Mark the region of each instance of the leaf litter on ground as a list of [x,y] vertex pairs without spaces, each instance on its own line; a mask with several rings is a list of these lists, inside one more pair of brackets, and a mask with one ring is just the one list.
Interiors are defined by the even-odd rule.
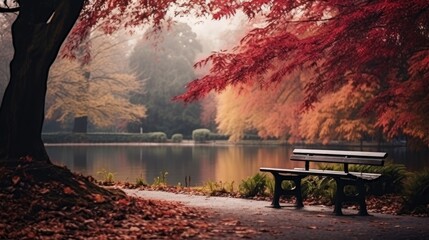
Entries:
[[213,218],[209,212],[195,208],[185,206],[176,202],[149,200],[127,196],[122,191],[113,189],[106,189],[97,185],[93,178],[71,173],[67,168],[44,163],[24,161],[15,166],[0,167],[0,239],[102,239],[172,239],[195,238],[208,239],[219,238],[242,238],[258,232],[253,229],[242,225],[239,221],[232,219],[221,220]]

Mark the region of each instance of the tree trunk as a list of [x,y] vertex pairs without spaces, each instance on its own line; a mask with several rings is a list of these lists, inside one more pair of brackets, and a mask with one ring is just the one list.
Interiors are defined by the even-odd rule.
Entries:
[[46,88],[49,70],[59,51],[61,46],[77,19],[83,6],[84,0],[20,0],[20,12],[12,27],[13,44],[15,53],[10,65],[10,81],[4,95],[0,111],[0,160],[16,160],[27,156],[34,160],[50,162],[41,138],[41,134],[44,117],[44,112]]
[[[88,117],[89,116],[85,115],[83,116],[75,117],[74,120],[73,128],[72,132],[75,133],[87,133],[88,129]],[[89,83],[91,75],[90,71],[85,71],[84,69],[84,65],[80,65],[84,73],[84,76],[86,85],[82,92],[80,94],[79,98],[85,98],[84,103],[81,107],[85,110],[82,110],[86,113],[88,112],[88,108],[87,103],[88,105]]]
[[75,117],[74,120],[73,133],[87,133],[88,118],[87,116],[83,116],[81,117]]

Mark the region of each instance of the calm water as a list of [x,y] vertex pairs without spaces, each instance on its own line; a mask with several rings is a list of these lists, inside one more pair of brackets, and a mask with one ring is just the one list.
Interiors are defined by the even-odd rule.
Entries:
[[[287,160],[294,147],[290,146],[227,146],[203,145],[189,146],[185,145],[175,146],[158,145],[140,146],[122,146],[48,146],[47,150],[53,162],[59,165],[64,165],[73,171],[100,179],[101,175],[97,173],[103,170],[114,173],[115,180],[134,182],[138,178],[143,178],[149,183],[153,183],[153,179],[160,175],[160,172],[168,172],[167,179],[168,184],[174,185],[180,182],[183,184],[186,176],[191,176],[191,185],[200,185],[208,181],[222,181],[230,182],[234,181],[236,186],[244,179],[259,172],[259,167],[301,167],[302,163]],[[380,149],[389,153],[389,160],[399,163],[405,164],[410,171],[415,171],[429,166],[429,151],[412,152],[403,147]],[[364,148],[365,151],[377,151],[376,148]],[[348,150],[360,150],[358,149],[348,148]]]

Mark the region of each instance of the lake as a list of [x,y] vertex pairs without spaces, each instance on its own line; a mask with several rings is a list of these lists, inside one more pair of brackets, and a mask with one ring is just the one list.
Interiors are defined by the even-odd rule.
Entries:
[[[192,186],[201,185],[208,181],[217,181],[230,182],[234,181],[236,187],[244,179],[258,173],[260,167],[281,167],[286,168],[301,167],[303,163],[299,162],[287,161],[293,148],[309,148],[305,146],[256,145],[194,145],[190,144],[168,145],[144,144],[146,145],[94,145],[90,146],[68,145],[48,145],[47,150],[53,162],[58,165],[64,165],[74,172],[90,175],[101,180],[99,172],[103,170],[114,173],[114,180],[135,183],[137,178],[143,178],[147,183],[152,184],[154,179],[162,172],[168,172],[167,181],[169,185],[175,185],[180,182],[184,185],[185,177],[190,176]],[[411,151],[404,147],[386,147],[379,150],[388,152],[390,161],[403,164],[411,171],[416,171],[429,166],[429,151],[427,150],[417,152]],[[360,150],[352,147],[331,147],[329,149]],[[363,151],[377,151],[377,148],[365,147]],[[327,148],[325,145],[317,148]]]

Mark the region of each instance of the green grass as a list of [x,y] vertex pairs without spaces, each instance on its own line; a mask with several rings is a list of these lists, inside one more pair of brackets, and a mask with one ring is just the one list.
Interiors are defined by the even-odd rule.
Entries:
[[166,187],[168,183],[167,182],[167,178],[168,172],[164,171],[161,171],[159,176],[155,177],[152,186],[161,187]]
[[113,185],[115,181],[114,182],[114,177],[115,173],[108,171],[104,169],[101,169],[103,170],[97,172],[97,175],[99,175],[101,179],[102,184],[105,185]]
[[212,181],[209,181],[205,182],[202,188],[202,191],[206,194],[212,196],[218,196],[223,194],[227,194],[234,193],[234,181],[230,182],[231,183],[227,182],[218,181],[220,182]]

